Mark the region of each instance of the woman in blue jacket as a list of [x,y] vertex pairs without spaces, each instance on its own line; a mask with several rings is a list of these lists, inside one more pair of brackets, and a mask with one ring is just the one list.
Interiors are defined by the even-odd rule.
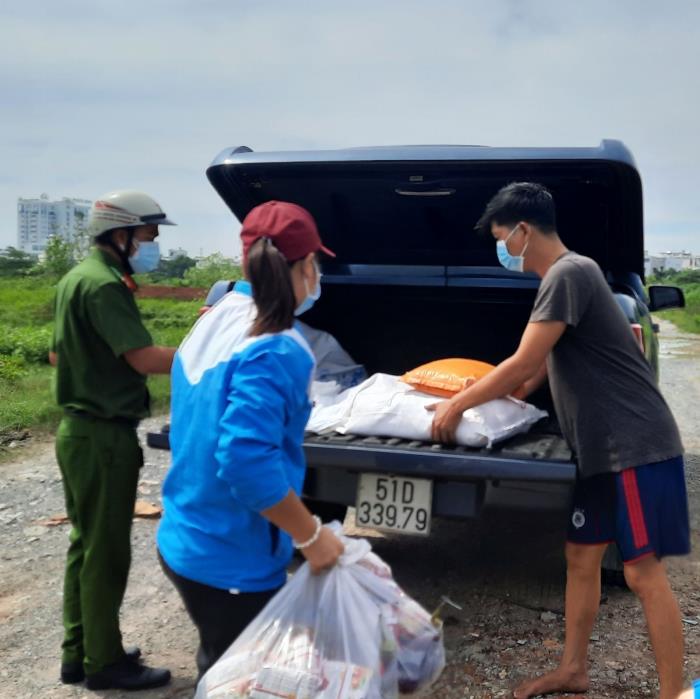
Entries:
[[299,498],[305,473],[302,439],[311,408],[308,394],[315,366],[312,351],[294,326],[294,317],[310,308],[320,295],[319,253],[333,254],[322,245],[313,217],[303,208],[290,203],[271,201],[254,208],[245,219],[241,233],[247,282],[240,282],[196,324],[175,355],[172,372],[171,433],[172,465],[163,486],[164,513],[157,539],[162,568],[178,590],[201,638],[196,660],[200,675],[207,671],[285,582],[293,545],[302,552],[315,573],[333,565],[343,550],[342,543],[309,512]]

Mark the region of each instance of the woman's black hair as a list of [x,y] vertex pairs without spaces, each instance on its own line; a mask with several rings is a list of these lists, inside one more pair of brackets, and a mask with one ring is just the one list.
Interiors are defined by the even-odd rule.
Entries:
[[286,330],[293,326],[296,303],[289,263],[269,238],[261,238],[251,245],[247,259],[247,275],[252,287],[253,297],[258,313],[251,330],[251,336],[258,336],[267,333],[274,333]]

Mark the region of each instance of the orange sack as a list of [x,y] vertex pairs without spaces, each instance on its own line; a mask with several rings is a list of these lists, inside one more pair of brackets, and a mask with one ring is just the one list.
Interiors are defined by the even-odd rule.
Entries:
[[441,397],[451,397],[466,388],[470,379],[481,379],[496,367],[491,364],[476,360],[456,358],[452,358],[433,361],[418,367],[404,374],[400,379],[419,391]]

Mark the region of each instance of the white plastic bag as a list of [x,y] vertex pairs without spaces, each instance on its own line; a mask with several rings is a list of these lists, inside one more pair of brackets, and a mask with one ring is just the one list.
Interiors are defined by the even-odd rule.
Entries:
[[[340,394],[334,403],[327,399],[313,410],[307,427],[309,431],[320,433],[328,431],[369,436],[395,437],[414,440],[430,441],[434,413],[426,411],[425,407],[442,399],[415,390],[395,376],[383,374],[375,374],[363,383]],[[489,446],[525,431],[548,414],[530,404],[511,398],[505,398],[492,401],[466,411],[457,429],[457,443],[465,446],[476,447]]]
[[[368,541],[344,538],[345,552],[334,569],[317,576],[311,574],[308,564],[304,564],[198,683],[195,699],[276,699],[290,697],[297,699],[396,699],[400,693],[416,692],[432,684],[443,669],[445,660],[441,631],[433,625],[427,612],[404,593],[392,579],[390,568],[370,550]],[[340,533],[340,524],[334,523],[335,532]]]

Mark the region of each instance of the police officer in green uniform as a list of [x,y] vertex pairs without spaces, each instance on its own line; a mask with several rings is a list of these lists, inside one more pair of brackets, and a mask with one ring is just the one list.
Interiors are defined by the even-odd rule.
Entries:
[[157,347],[143,324],[132,293],[137,289],[131,274],[154,270],[158,263],[158,225],[174,225],[151,197],[136,191],[114,191],[99,198],[90,211],[89,229],[95,244],[92,254],[63,277],[57,286],[55,329],[48,358],[56,368],[56,396],[64,412],[56,438],[56,453],[63,480],[68,515],[72,524],[64,585],[63,615],[65,632],[62,647],[61,679],[65,683],[77,683],[85,679],[88,689],[118,688],[131,690],[162,686],[170,681],[170,671],[148,667],[138,662],[139,649],[124,650],[119,625],[119,611],[126,587],[130,561],[130,535],[139,473],[144,461],[135,430],[140,420],[149,415],[149,397],[146,385],[147,374],[169,374],[175,348]]

